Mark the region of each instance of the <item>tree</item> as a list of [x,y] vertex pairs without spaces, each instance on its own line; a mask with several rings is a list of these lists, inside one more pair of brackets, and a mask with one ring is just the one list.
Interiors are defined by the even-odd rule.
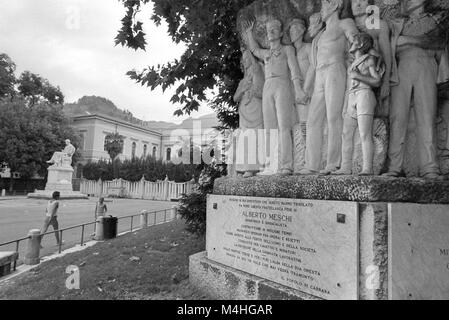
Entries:
[[[11,101],[6,99],[0,100],[0,162],[6,162],[12,173],[17,171],[24,178],[30,178],[37,174],[45,176],[48,166],[45,162],[52,157],[53,152],[62,150],[64,147],[64,139],[70,139],[75,146],[79,145],[80,138],[70,126],[69,119],[65,117],[61,106],[57,106],[46,104],[36,104],[33,108],[29,108],[24,100],[20,98],[15,98]],[[11,179],[10,189],[12,190],[14,181]],[[75,154],[74,160],[75,162],[80,154]]]
[[108,134],[105,139],[105,149],[108,153],[112,161],[113,169],[113,174],[114,178],[117,178],[119,174],[118,170],[117,161],[118,156],[122,153],[123,153],[124,141],[124,137],[120,135],[120,134],[116,132],[117,133]]
[[[219,118],[226,126],[234,128],[238,125],[237,107],[232,98],[240,80],[243,76],[240,66],[241,52],[236,24],[238,11],[255,0],[216,0],[212,1],[202,0],[121,0],[127,11],[126,15],[122,20],[122,27],[116,38],[116,43],[136,50],[141,49],[145,50],[147,45],[142,21],[136,21],[136,15],[140,8],[151,1],[153,5],[153,12],[152,21],[158,25],[164,20],[168,25],[168,32],[175,43],[183,43],[187,45],[187,49],[180,59],[162,66],[151,66],[140,72],[131,71],[127,74],[137,82],[152,89],[161,86],[163,90],[176,85],[176,92],[170,100],[174,103],[183,105],[174,115],[190,114],[198,109],[201,102],[209,102],[212,108],[217,112]],[[211,90],[217,90],[212,99],[208,101],[206,93]]]
[[105,149],[108,153],[110,157],[113,162],[123,151],[124,141],[124,137],[122,136],[118,133],[111,133],[113,134],[108,134],[105,139]]
[[28,71],[24,71],[21,75],[18,81],[18,90],[21,95],[29,100],[29,104],[32,106],[39,102],[47,102],[53,104],[58,104],[62,105],[64,102],[64,96],[61,91],[59,87],[56,87],[50,84],[48,80],[43,78],[36,74],[32,73]]
[[14,87],[16,83],[16,79],[15,74],[16,67],[15,63],[11,60],[9,56],[5,54],[0,54],[0,98],[7,96],[14,96],[15,92],[15,88]]

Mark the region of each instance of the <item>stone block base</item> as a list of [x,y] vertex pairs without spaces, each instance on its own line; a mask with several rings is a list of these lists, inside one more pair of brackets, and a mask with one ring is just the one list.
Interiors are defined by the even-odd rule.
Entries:
[[18,259],[18,253],[16,252],[0,252],[0,278],[6,276],[10,274],[12,270],[12,266],[17,259]]
[[[90,198],[86,195],[79,192],[71,191],[72,192],[64,191],[60,191],[61,194],[60,199],[63,200],[83,200],[88,199]],[[30,194],[29,193],[27,197],[31,199],[41,199],[48,200],[52,199],[52,197],[53,191],[37,191],[35,192]]]
[[225,300],[321,300],[313,296],[275,283],[232,268],[208,259],[205,251],[190,257],[189,272],[189,277],[191,285],[197,289],[198,291],[212,299]]

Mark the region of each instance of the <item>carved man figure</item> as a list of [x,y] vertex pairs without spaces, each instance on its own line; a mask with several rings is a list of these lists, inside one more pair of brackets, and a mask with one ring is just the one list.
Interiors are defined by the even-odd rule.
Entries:
[[353,19],[339,19],[344,4],[344,0],[322,0],[322,20],[326,23],[326,27],[317,40],[315,87],[310,106],[307,129],[306,169],[302,170],[300,174],[318,174],[321,163],[322,145],[325,118],[327,118],[328,126],[328,143],[327,164],[325,169],[320,174],[328,174],[339,169],[341,162],[341,142],[343,122],[342,115],[345,97],[347,73],[345,61],[348,42],[352,43],[353,37],[358,31]]
[[[299,67],[302,85],[304,91],[305,89],[304,85],[308,75],[311,64],[311,44],[303,41],[307,29],[305,23],[302,19],[293,19],[289,24],[287,29],[289,33],[291,41],[296,50],[296,54]],[[305,94],[306,95],[303,101],[296,102],[296,106],[299,118],[300,124],[306,126],[308,114],[307,105],[310,99],[307,92],[304,92]]]
[[[248,178],[253,176],[260,171],[259,158],[259,146],[264,142],[259,135],[259,131],[263,129],[262,97],[264,81],[264,76],[262,67],[256,60],[249,50],[242,49],[242,64],[244,72],[244,77],[239,84],[238,88],[234,96],[234,101],[239,103],[239,124],[240,132],[238,142],[236,171],[243,174],[243,178]],[[248,146],[245,148],[245,141],[248,137]]]
[[380,56],[373,53],[374,41],[370,35],[366,33],[356,35],[350,51],[354,56],[354,60],[348,71],[351,82],[347,110],[344,122],[343,135],[342,162],[341,169],[333,173],[337,175],[352,175],[352,163],[354,135],[358,125],[362,144],[363,166],[361,176],[374,175],[373,164],[374,153],[373,130],[373,125],[375,109],[377,104],[377,100],[372,88],[381,86],[383,71],[379,66]]
[[390,121],[391,134],[390,139],[389,158],[390,162],[389,170],[384,176],[398,177],[403,169],[406,138],[410,112],[413,108],[415,113],[418,142],[416,147],[420,162],[420,175],[425,178],[436,179],[440,177],[440,171],[437,161],[437,152],[435,127],[437,112],[437,79],[438,75],[437,52],[426,48],[426,35],[437,27],[435,19],[424,11],[426,0],[407,0],[404,5],[408,17],[394,22],[392,40],[393,52],[397,65],[399,84],[392,88],[392,95]]
[[54,164],[58,166],[62,166],[65,164],[69,166],[71,165],[73,155],[75,154],[76,150],[76,148],[72,145],[70,140],[68,138],[66,141],[65,139],[66,147],[61,151],[63,152],[55,152],[51,159],[46,162],[50,164]]
[[[264,128],[267,132],[266,137],[266,145],[271,145],[270,130],[279,130],[280,160],[280,175],[291,175],[293,172],[293,152],[292,129],[296,119],[292,119],[294,112],[294,101],[301,101],[305,98],[301,86],[301,80],[300,71],[296,57],[294,47],[282,45],[281,40],[283,36],[282,24],[279,20],[271,19],[266,24],[267,37],[270,45],[270,49],[263,49],[257,43],[252,33],[254,22],[245,26],[251,52],[258,58],[264,61],[265,69],[265,83],[263,93],[263,108]],[[277,169],[273,169],[271,160],[278,157],[278,151],[274,148],[276,150],[270,150],[270,157],[266,158],[265,170],[260,175],[271,175],[276,173]],[[277,143],[273,146],[277,147]],[[294,88],[295,98],[293,93]]]
[[305,23],[302,19],[292,19],[289,23],[286,29],[292,43],[296,50],[296,54],[300,71],[302,86],[305,93],[304,101],[296,102],[296,107],[298,119],[298,123],[294,126],[293,131],[294,153],[294,168],[296,172],[304,168],[305,162],[305,152],[306,130],[308,114],[308,107],[310,100],[311,93],[309,94],[306,92],[305,83],[311,68],[311,43],[304,43],[304,36],[307,30]]

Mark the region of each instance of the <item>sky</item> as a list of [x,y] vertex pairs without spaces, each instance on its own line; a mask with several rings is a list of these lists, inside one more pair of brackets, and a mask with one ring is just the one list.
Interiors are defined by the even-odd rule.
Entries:
[[[166,63],[180,57],[184,50],[184,45],[175,45],[167,34],[165,25],[157,27],[150,21],[151,7],[147,7],[139,16],[146,23],[145,30],[149,44],[146,51],[138,51],[114,45],[114,39],[121,26],[121,20],[125,14],[125,10],[119,0],[0,0],[0,53],[7,53],[16,64],[18,76],[23,70],[28,70],[47,79],[54,85],[58,85],[64,94],[66,102],[71,103],[86,95],[102,96],[112,101],[118,108],[130,110],[136,117],[145,120],[180,122],[188,117],[174,117],[173,112],[180,106],[169,103],[174,90],[168,90],[164,93],[159,89],[152,91],[148,88],[140,86],[126,76],[126,72],[133,69],[140,70],[147,66]],[[191,115],[196,118],[214,112],[208,107],[203,105],[199,111]]]

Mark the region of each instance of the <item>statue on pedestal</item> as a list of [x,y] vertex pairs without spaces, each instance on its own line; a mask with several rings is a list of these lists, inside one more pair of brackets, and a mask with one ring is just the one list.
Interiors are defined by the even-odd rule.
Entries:
[[[282,23],[278,20],[272,19],[266,23],[266,28],[270,49],[264,49],[259,46],[253,35],[254,22],[245,23],[245,31],[248,38],[250,50],[255,56],[264,62],[265,68],[265,82],[262,101],[263,107],[264,129],[266,130],[265,145],[270,147],[270,157],[266,156],[265,170],[259,175],[272,175],[277,173],[277,166],[272,161],[278,158],[278,153],[277,147],[280,146],[280,175],[291,175],[293,172],[293,151],[292,128],[296,121],[293,117],[295,113],[294,102],[299,102],[303,101],[305,95],[301,87],[301,78],[300,71],[296,57],[294,48],[289,45],[283,45],[281,42],[283,35]],[[271,143],[270,135],[272,130],[279,130],[279,141],[276,143]]]
[[[306,168],[299,173],[307,175],[320,173],[326,175],[338,170],[341,164],[341,153],[343,120],[342,116],[345,99],[347,72],[346,63],[347,59],[346,54],[348,43],[352,43],[354,35],[358,33],[357,27],[352,19],[339,19],[344,4],[343,0],[322,0],[322,7],[321,11],[322,19],[326,24],[326,28],[317,37],[316,48],[316,58],[315,81],[315,87],[310,106],[307,128]],[[326,168],[320,172],[324,124],[326,117],[328,124],[328,148]]]
[[76,148],[72,145],[70,140],[68,138],[66,141],[65,139],[66,147],[60,152],[55,152],[52,157],[49,161],[47,161],[48,164],[52,164],[57,167],[62,167],[71,166],[72,162],[72,158],[76,151]]

